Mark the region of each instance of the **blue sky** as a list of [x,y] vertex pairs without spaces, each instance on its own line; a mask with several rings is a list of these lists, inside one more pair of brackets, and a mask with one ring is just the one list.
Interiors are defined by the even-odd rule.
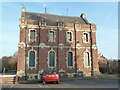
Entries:
[[[18,50],[19,34],[19,19],[21,15],[21,10],[22,4],[26,7],[27,11],[31,12],[44,13],[44,9],[43,4],[47,4],[47,13],[52,14],[65,15],[71,16],[75,16],[79,17],[81,13],[85,12],[87,18],[89,22],[94,23],[97,25],[97,44],[99,52],[108,58],[118,58],[118,3],[116,2],[55,2],[57,3],[53,2],[31,2],[22,3],[16,2],[5,2],[0,5],[0,8],[2,8],[2,14],[0,14],[0,18],[2,18],[2,20],[0,22],[0,28],[2,28],[0,31],[0,50],[3,52],[0,52],[0,58],[3,56],[9,56],[11,55]],[[67,10],[66,10],[68,7],[68,13]]]

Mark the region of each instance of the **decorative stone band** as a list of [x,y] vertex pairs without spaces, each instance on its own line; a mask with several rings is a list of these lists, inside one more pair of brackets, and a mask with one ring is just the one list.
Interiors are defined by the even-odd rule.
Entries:
[[22,48],[26,46],[24,42],[20,42],[18,45],[18,47],[21,47]]
[[[64,46],[64,45],[60,43],[58,46],[48,46],[44,44],[46,43],[41,43],[41,45],[40,43],[38,47],[38,45],[28,45],[27,43],[27,47],[34,47],[47,48],[62,48],[60,49],[67,48],[71,48],[75,49],[75,47],[68,46]],[[86,47],[78,45],[76,47],[77,49],[84,48],[90,49],[90,47]],[[20,42],[18,46],[22,48],[25,47],[25,43],[21,42],[21,44]],[[92,46],[93,49],[97,49],[97,46],[95,45]]]
[[[30,28],[39,28],[49,30],[52,28],[53,29],[57,29],[55,30],[59,29],[60,31],[63,30],[69,30],[74,31],[74,27],[65,27],[51,26],[42,26],[38,25],[26,24],[20,24],[19,26],[23,28],[25,27]],[[90,28],[76,28],[76,31],[90,31]],[[94,32],[97,30],[94,30],[96,29],[92,30]]]

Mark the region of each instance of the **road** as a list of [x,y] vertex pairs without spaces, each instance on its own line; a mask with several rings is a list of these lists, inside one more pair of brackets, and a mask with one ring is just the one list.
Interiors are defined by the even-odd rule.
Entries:
[[61,80],[60,84],[52,83],[48,83],[44,85],[41,83],[35,82],[37,83],[27,84],[19,84],[7,85],[3,85],[2,88],[118,88],[118,79],[112,79],[98,78],[80,78],[82,79],[74,78],[76,79],[71,79]]

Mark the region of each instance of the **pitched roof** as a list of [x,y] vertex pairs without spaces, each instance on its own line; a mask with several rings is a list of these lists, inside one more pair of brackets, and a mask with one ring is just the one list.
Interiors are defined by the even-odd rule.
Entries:
[[34,20],[38,20],[38,21],[43,19],[48,21],[51,22],[59,22],[60,21],[68,23],[76,23],[77,22],[83,24],[89,24],[89,22],[87,20],[80,17],[64,16],[58,15],[49,14],[37,13],[26,12],[25,18],[27,19]]

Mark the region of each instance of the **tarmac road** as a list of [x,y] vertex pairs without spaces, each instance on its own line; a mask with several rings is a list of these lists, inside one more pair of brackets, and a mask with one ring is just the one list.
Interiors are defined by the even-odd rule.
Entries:
[[48,83],[44,85],[41,83],[37,82],[33,83],[19,84],[7,85],[7,84],[2,86],[2,88],[10,88],[8,89],[15,88],[118,88],[118,79],[112,79],[108,78],[110,79],[106,78],[71,78],[73,79],[69,79],[61,80],[60,84],[52,83],[53,82],[49,83]]

